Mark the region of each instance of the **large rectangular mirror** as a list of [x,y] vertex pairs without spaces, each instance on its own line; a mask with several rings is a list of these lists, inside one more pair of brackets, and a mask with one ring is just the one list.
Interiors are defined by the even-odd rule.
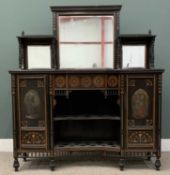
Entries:
[[57,41],[57,64],[60,69],[64,68],[81,69],[96,69],[115,68],[119,67],[119,63],[118,58],[119,55],[118,50],[118,40],[120,25],[120,20],[119,16],[121,7],[120,5],[110,5],[108,6],[55,6],[51,7],[53,14],[53,31]]
[[59,16],[59,50],[60,64],[60,68],[113,68],[114,62],[113,63],[114,51],[114,16]]

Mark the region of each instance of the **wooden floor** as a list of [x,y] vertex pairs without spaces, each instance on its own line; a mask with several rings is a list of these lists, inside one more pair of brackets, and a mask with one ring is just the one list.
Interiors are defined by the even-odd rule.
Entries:
[[119,169],[118,162],[116,161],[111,160],[103,161],[104,160],[82,161],[77,160],[69,161],[57,161],[55,170],[53,173],[49,168],[49,162],[44,160],[29,160],[26,162],[22,162],[24,161],[20,159],[20,167],[19,172],[14,172],[13,167],[13,157],[12,153],[2,153],[4,152],[0,153],[0,175],[10,175],[14,174],[23,175],[50,175],[54,174],[61,175],[123,175],[121,174],[128,175],[170,175],[170,152],[166,153],[162,153],[162,157],[161,160],[162,166],[160,171],[156,171],[154,166],[152,162],[155,160],[149,161],[128,161],[123,172],[122,173]]

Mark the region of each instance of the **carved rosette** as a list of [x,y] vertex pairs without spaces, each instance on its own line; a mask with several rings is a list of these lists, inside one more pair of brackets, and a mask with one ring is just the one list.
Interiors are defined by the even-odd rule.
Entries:
[[153,121],[151,120],[146,120],[146,125],[148,126],[152,126],[153,125]]
[[40,87],[44,87],[44,81],[42,80],[38,80],[37,83],[37,87],[42,88]]
[[94,87],[101,88],[105,86],[105,81],[104,76],[96,75],[98,76],[94,76],[93,81],[93,83]]
[[135,125],[135,120],[128,120],[128,126],[130,127],[134,127]]
[[128,86],[133,86],[131,87],[136,86],[136,81],[134,80],[129,80]]
[[68,85],[69,83],[69,87],[73,88],[77,88],[80,87],[80,78],[77,76],[70,76],[69,78]]
[[41,120],[38,122],[38,126],[41,127],[45,127],[45,121]]
[[90,76],[85,76],[81,77],[81,87],[86,88],[91,87],[92,83],[92,80]]
[[117,87],[118,85],[118,80],[117,76],[112,75],[108,77],[107,81],[108,87]]
[[57,76],[55,79],[55,87],[60,88],[65,88],[66,86],[66,80],[64,76]]
[[27,120],[23,120],[22,122],[21,120],[21,126],[23,127],[27,127],[28,125],[28,121]]
[[45,133],[43,132],[44,133],[40,132],[32,131],[30,132],[23,132],[21,136],[21,143],[24,144],[45,144],[46,142]]
[[20,80],[20,87],[27,87],[27,83],[26,80]]
[[149,86],[153,86],[153,82],[150,80],[146,80],[145,83],[146,87]]
[[153,142],[153,138],[151,133],[147,131],[132,131],[128,133],[128,143],[131,144],[152,144]]

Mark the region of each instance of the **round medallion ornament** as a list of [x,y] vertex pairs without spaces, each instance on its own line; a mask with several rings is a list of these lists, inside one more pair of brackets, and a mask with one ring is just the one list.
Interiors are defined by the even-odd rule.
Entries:
[[99,88],[104,87],[105,81],[104,82],[104,77],[102,76],[96,76],[93,78],[93,82],[94,86]]
[[56,86],[58,88],[64,88],[66,85],[65,77],[61,76],[57,76],[55,80]]
[[92,81],[90,76],[85,76],[81,78],[81,85],[83,88],[87,88],[91,86],[92,82]]
[[74,88],[76,88],[80,86],[80,81],[78,76],[71,76],[69,79],[69,87]]
[[109,76],[107,82],[107,83],[109,87],[116,87],[118,85],[118,81],[117,77],[112,75],[113,76]]

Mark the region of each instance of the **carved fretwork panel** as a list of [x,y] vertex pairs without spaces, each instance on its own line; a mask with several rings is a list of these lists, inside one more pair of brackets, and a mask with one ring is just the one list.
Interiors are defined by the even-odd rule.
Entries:
[[45,131],[22,131],[21,134],[21,140],[20,138],[21,144],[21,148],[45,148],[47,143],[46,142],[46,135]]
[[139,147],[143,146],[148,147],[152,147],[153,145],[153,132],[151,131],[129,131],[128,134],[128,147]]
[[18,78],[18,92],[19,104],[18,106],[19,110],[19,114],[21,127],[45,127],[46,115],[46,94],[45,77],[40,76],[38,77],[23,77],[23,76]]
[[127,122],[128,128],[135,127],[152,127],[154,123],[155,117],[154,110],[155,112],[155,81],[154,77],[150,76],[129,76],[127,79],[127,110],[128,108]]

